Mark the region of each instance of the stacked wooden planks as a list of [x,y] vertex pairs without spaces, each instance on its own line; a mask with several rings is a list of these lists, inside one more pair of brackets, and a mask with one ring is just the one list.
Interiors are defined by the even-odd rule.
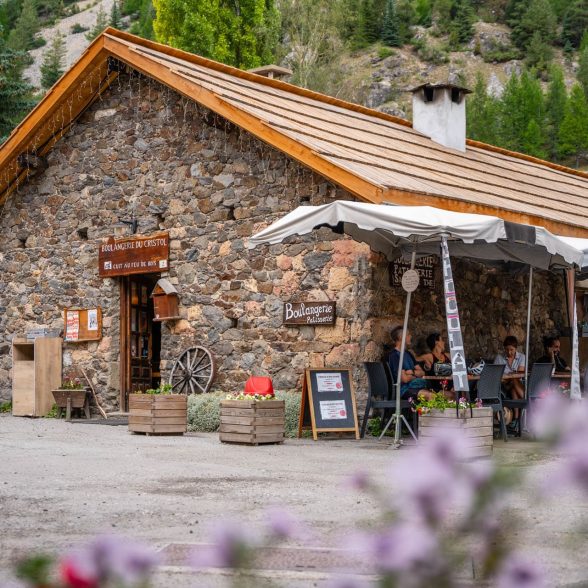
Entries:
[[284,439],[285,417],[285,402],[280,400],[255,401],[245,400],[223,400],[221,404],[220,427],[220,442],[241,443],[255,445],[266,443],[281,443]]
[[444,434],[448,428],[459,429],[464,433],[464,442],[466,446],[465,454],[467,458],[473,458],[491,456],[493,451],[493,415],[491,407],[473,408],[471,417],[469,409],[461,410],[458,418],[455,409],[434,410],[419,416],[419,441],[424,444]]
[[174,394],[168,395],[142,394],[129,394],[129,431],[136,433],[155,434],[184,434],[187,430],[187,396]]

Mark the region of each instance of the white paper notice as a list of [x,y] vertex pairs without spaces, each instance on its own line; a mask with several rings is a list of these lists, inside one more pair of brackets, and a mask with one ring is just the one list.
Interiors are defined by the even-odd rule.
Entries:
[[66,340],[77,340],[79,337],[79,312],[69,312],[69,310],[66,314]]
[[347,419],[347,413],[345,404],[345,400],[335,400],[333,401],[321,401],[319,402],[321,417],[322,420],[332,420]]
[[343,392],[343,387],[342,378],[340,373],[316,373],[317,389],[318,392],[329,392],[333,391],[338,392]]
[[87,329],[90,331],[98,330],[98,324],[97,309],[89,309],[87,314],[88,316],[88,324]]

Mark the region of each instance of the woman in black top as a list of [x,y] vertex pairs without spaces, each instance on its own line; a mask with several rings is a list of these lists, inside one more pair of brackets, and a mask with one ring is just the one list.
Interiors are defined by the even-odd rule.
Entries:
[[[418,357],[416,361],[422,362],[425,374],[429,376],[446,375],[436,373],[435,368],[436,364],[447,364],[451,365],[451,360],[449,356],[445,351],[445,342],[440,333],[432,333],[426,339],[427,345],[431,351]],[[447,373],[447,385],[444,387],[439,380],[430,381],[430,387],[436,391],[452,389],[452,384],[451,373]]]
[[553,363],[556,372],[570,371],[570,368],[564,358],[560,356],[561,343],[558,337],[544,337],[543,342],[545,353],[545,355],[538,359],[536,363]]

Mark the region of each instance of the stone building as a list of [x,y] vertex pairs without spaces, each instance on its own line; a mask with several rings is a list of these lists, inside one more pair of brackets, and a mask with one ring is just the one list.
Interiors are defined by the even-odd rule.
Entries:
[[[361,361],[381,358],[392,327],[402,321],[404,298],[400,288],[392,284],[393,267],[366,247],[326,227],[286,244],[247,251],[246,238],[302,203],[323,204],[337,198],[408,204],[426,204],[463,211],[495,214],[509,220],[539,224],[564,235],[586,236],[588,174],[468,141],[462,150],[444,146],[413,129],[407,121],[190,55],[108,28],[63,77],[0,149],[1,266],[0,307],[0,400],[11,399],[11,340],[34,328],[45,327],[65,331],[64,309],[100,309],[102,319],[97,340],[64,342],[64,376],[84,368],[107,407],[125,409],[129,392],[168,379],[172,366],[183,350],[199,345],[211,350],[217,365],[213,389],[236,391],[251,373],[271,375],[276,389],[299,389],[304,367],[351,366],[361,391]],[[525,339],[527,274],[486,267],[472,261],[454,262],[466,346],[472,359],[494,355],[507,333]],[[539,353],[539,333],[563,329],[568,325],[562,276],[538,271],[533,304],[533,354]],[[445,324],[440,276],[434,260],[428,286],[415,292],[410,323],[418,341]],[[300,301],[336,301],[336,319],[333,325],[283,326],[284,303]],[[168,320],[156,321],[151,294],[160,277],[178,293],[178,315]],[[126,257],[108,257],[118,242]],[[145,251],[162,245],[153,259]]]

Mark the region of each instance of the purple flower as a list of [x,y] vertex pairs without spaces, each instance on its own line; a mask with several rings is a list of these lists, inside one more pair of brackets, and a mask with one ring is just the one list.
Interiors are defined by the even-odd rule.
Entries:
[[266,511],[268,529],[273,538],[281,540],[291,539],[305,541],[310,537],[310,531],[295,517],[291,513],[284,509],[279,507],[272,507]]
[[351,490],[364,491],[370,488],[371,484],[370,476],[366,470],[358,470],[346,479],[343,486]]
[[515,555],[507,559],[497,577],[497,588],[545,588],[547,583],[544,571],[540,566],[526,558],[519,555]]
[[228,568],[240,569],[249,566],[254,550],[259,545],[259,538],[243,526],[231,521],[221,521],[214,526],[213,533],[213,545],[201,545],[192,552],[190,562],[193,567],[200,569],[209,567]]

